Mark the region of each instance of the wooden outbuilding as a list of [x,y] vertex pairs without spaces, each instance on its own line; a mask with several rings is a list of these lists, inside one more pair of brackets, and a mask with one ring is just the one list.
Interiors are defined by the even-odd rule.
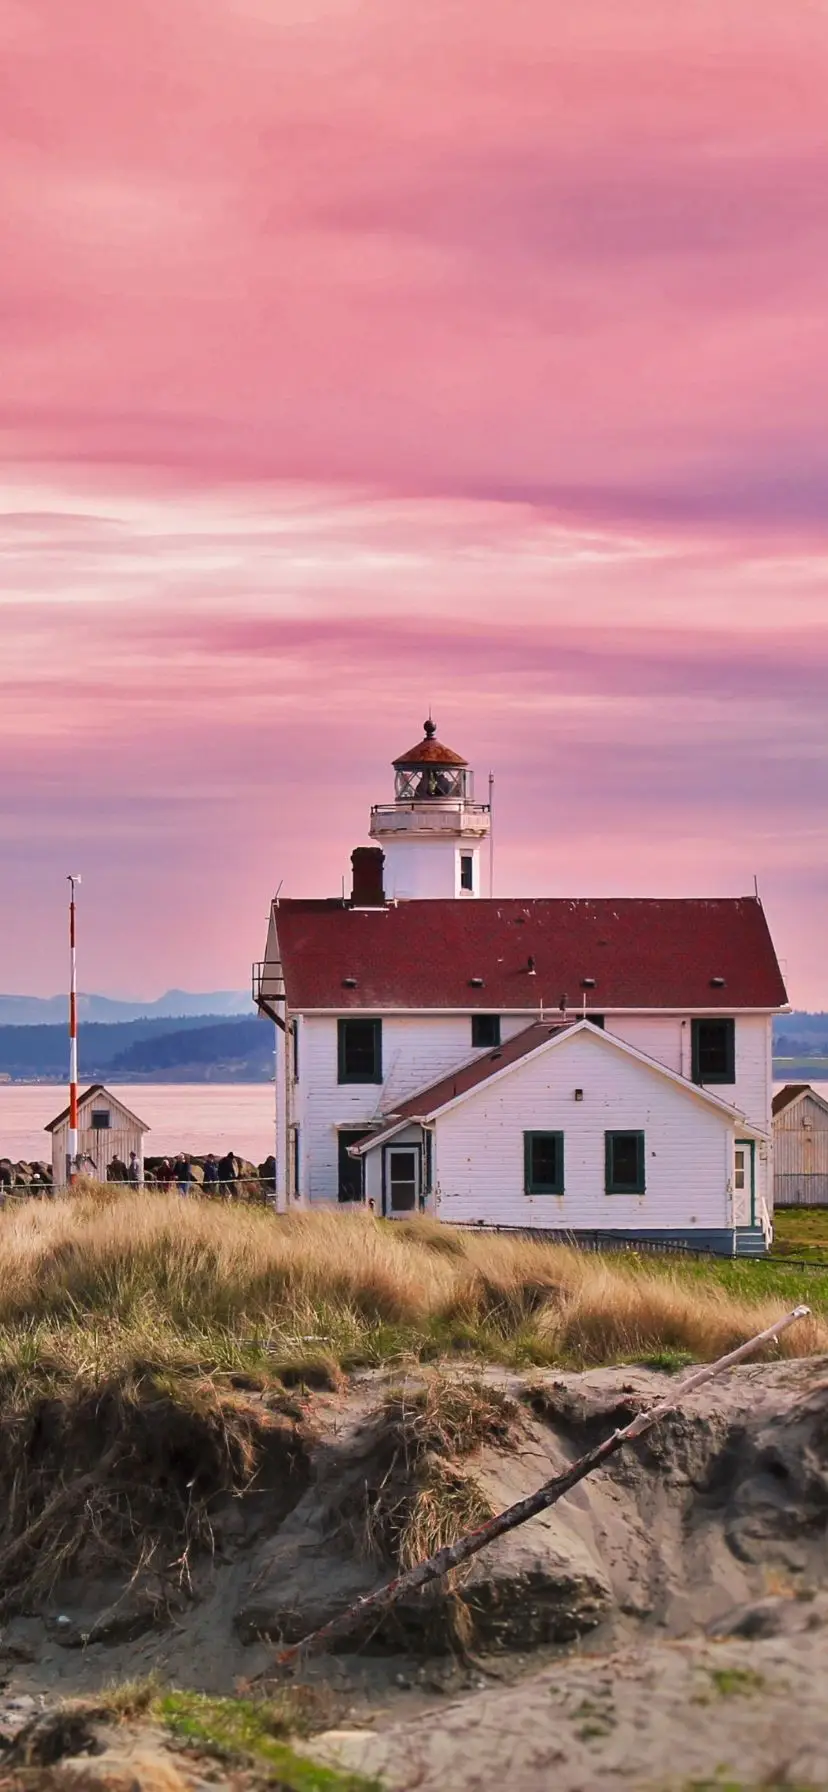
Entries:
[[788,1084],[774,1095],[772,1104],[774,1152],[774,1197],[776,1206],[828,1206],[828,1101],[808,1084]]
[[[139,1169],[138,1182],[143,1182],[143,1138],[150,1128],[102,1084],[93,1084],[78,1099],[78,1172],[102,1181],[107,1180],[110,1164],[129,1167],[131,1154],[135,1153]],[[68,1106],[44,1128],[52,1137],[52,1171],[54,1188],[64,1188],[68,1182],[69,1110]]]

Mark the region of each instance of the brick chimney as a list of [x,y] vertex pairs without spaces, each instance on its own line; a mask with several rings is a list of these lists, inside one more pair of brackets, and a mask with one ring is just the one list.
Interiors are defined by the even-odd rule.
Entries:
[[384,854],[381,848],[361,846],[354,849],[351,856],[352,868],[352,902],[355,907],[380,907],[385,905],[385,898],[383,878]]

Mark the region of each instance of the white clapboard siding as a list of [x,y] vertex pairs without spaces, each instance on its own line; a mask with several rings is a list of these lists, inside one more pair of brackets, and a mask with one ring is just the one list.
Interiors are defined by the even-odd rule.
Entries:
[[[593,1035],[578,1034],[569,1041],[533,1057],[436,1118],[434,1170],[440,1219],[531,1227],[635,1230],[644,1227],[721,1228],[732,1224],[733,1127],[730,1119],[646,1066],[615,1051]],[[560,1196],[524,1194],[523,1132],[527,1130],[556,1130],[564,1133],[565,1195]],[[604,1132],[617,1129],[645,1132],[646,1192],[642,1196],[605,1194]],[[575,1100],[574,1089],[583,1089],[583,1100]]]
[[828,1205],[828,1108],[811,1094],[806,1094],[781,1111],[774,1121],[775,1204],[780,1206],[803,1205]]
[[[737,1014],[735,1018],[735,1082],[731,1085],[715,1085],[711,1091],[745,1114],[748,1125],[769,1134],[772,1090],[772,1018],[767,1014]],[[667,1015],[607,1016],[606,1029],[689,1080],[692,1070],[691,1019]],[[773,1147],[770,1138],[757,1147],[754,1162],[757,1210],[762,1199],[772,1209],[774,1189],[773,1168]]]
[[[772,1088],[771,1050],[772,1021],[769,1015],[737,1014],[735,1018],[735,1082],[730,1085],[716,1085],[713,1092],[744,1113],[749,1123],[767,1130]],[[631,1044],[647,1055],[689,1079],[692,1073],[691,1019],[668,1015],[607,1015],[606,1030]]]
[[[339,1085],[338,1080],[336,1018],[311,1014],[300,1018],[300,1078],[290,1091],[291,1120],[299,1127],[301,1197],[312,1202],[336,1201],[338,1182],[338,1129],[367,1127],[395,1104],[471,1057],[471,1016],[422,1014],[383,1016],[383,1084]],[[764,1015],[736,1015],[736,1082],[713,1091],[745,1113],[748,1124],[769,1131],[771,1018]],[[646,1014],[607,1017],[607,1033],[618,1036],[672,1070],[690,1078],[690,1017]],[[762,1144],[755,1153],[756,1194],[771,1206],[773,1189],[769,1147]],[[524,1028],[529,1016],[502,1016],[501,1027],[504,1041]],[[278,1112],[284,1113],[284,1098],[279,1095]]]
[[[300,1129],[300,1175],[303,1198],[315,1202],[336,1201],[338,1188],[338,1129],[367,1125],[417,1089],[423,1087],[472,1056],[470,1016],[384,1016],[382,1023],[383,1084],[339,1084],[338,1076],[337,1020],[333,1017],[308,1015],[300,1018],[299,1079],[292,1091],[293,1118]],[[526,1017],[503,1017],[501,1030],[504,1040],[527,1025]]]

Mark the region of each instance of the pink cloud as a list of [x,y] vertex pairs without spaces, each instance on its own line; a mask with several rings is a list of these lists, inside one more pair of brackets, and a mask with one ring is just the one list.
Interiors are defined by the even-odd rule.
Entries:
[[0,448],[8,473],[8,514],[0,523],[0,756],[5,892],[14,912],[0,981],[59,983],[64,968],[53,913],[69,847],[82,851],[96,958],[87,979],[109,987],[243,981],[273,884],[335,889],[371,802],[387,792],[387,764],[431,698],[448,737],[497,770],[502,875],[514,889],[744,888],[758,870],[788,935],[797,999],[828,999],[818,959],[825,795],[826,307],[828,300],[828,159],[824,131],[828,14],[815,4],[785,9],[766,0],[697,0],[693,7],[528,0],[482,10],[470,0],[317,0],[182,0],[123,8],[17,1],[0,23],[0,198],[5,226],[0,298]]

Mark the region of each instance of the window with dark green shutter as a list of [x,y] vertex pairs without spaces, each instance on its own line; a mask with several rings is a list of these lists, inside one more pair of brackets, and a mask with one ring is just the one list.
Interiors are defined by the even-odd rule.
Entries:
[[606,1131],[605,1136],[605,1186],[607,1194],[622,1194],[626,1193],[643,1194],[645,1190],[645,1134],[641,1131]]
[[382,1083],[382,1024],[380,1020],[349,1017],[338,1019],[338,1083]]
[[564,1136],[562,1132],[532,1132],[524,1132],[524,1186],[526,1195],[547,1194],[563,1195],[564,1191]]
[[698,1018],[691,1021],[692,1044],[692,1079],[699,1084],[733,1084],[735,1080],[735,1021],[731,1018]]

